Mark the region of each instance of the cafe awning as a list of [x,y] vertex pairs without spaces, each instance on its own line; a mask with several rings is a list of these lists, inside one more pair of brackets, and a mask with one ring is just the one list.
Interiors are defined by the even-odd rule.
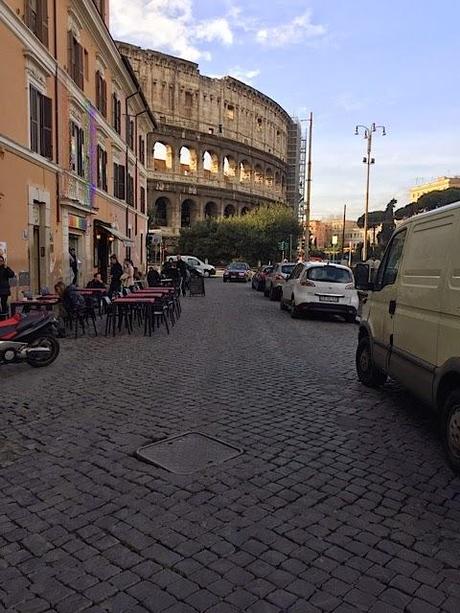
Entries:
[[134,246],[134,240],[113,227],[108,223],[97,221],[96,224],[110,234],[115,238],[123,242],[125,247],[130,247]]

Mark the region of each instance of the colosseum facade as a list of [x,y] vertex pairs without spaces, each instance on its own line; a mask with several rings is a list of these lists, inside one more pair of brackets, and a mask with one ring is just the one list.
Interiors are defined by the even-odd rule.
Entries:
[[211,78],[201,75],[197,64],[158,52],[139,48],[125,43],[119,43],[120,52],[129,59],[151,108],[159,121],[157,130],[148,136],[148,207],[152,228],[160,229],[168,246],[175,242],[181,229],[206,218],[218,218],[244,214],[256,206],[281,202],[296,208],[299,201],[299,177],[300,127],[281,106],[264,94],[231,77]]

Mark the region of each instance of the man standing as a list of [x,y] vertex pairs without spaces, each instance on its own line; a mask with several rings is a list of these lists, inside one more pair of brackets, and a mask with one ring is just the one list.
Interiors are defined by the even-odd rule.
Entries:
[[6,265],[4,256],[0,254],[0,298],[1,302],[0,307],[0,313],[7,314],[8,306],[8,298],[11,292],[10,289],[10,280],[15,276],[13,270]]
[[69,262],[73,277],[71,281],[72,286],[73,285],[77,285],[78,283],[78,264],[79,262],[76,253],[75,248],[70,248],[69,251]]
[[111,298],[113,294],[121,291],[121,278],[123,274],[123,269],[120,263],[119,263],[116,255],[112,254],[110,258],[111,265],[110,274],[111,279],[110,282],[109,295]]
[[186,294],[186,290],[188,274],[187,266],[186,262],[182,259],[180,255],[178,255],[177,258],[177,266],[178,270],[181,280],[182,295],[185,296]]

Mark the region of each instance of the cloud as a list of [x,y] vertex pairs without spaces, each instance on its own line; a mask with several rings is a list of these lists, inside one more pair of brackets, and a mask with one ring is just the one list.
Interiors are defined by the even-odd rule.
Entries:
[[111,0],[111,28],[115,37],[145,47],[164,51],[192,61],[211,60],[211,54],[200,46],[200,42],[204,43],[217,42],[228,46],[233,43],[233,32],[229,20],[226,16],[205,20],[197,20],[193,13],[193,0],[128,0]]
[[271,27],[262,27],[257,30],[256,35],[256,42],[267,47],[277,48],[300,43],[307,40],[316,39],[322,37],[326,34],[326,26],[313,24],[310,10],[301,15],[296,17],[291,21],[287,23]]
[[253,70],[244,69],[238,66],[232,68],[228,71],[228,75],[233,77],[250,85],[251,85],[254,79],[258,77],[262,72],[258,69],[251,69]]
[[336,102],[336,106],[340,109],[346,112],[353,112],[363,110],[367,105],[367,100],[358,97],[348,92],[345,92],[338,95]]

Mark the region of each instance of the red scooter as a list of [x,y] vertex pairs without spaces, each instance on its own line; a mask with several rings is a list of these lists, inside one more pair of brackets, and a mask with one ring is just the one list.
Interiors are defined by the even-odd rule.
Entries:
[[56,338],[57,332],[57,320],[51,314],[38,312],[22,315],[17,314],[8,319],[0,322],[0,365],[25,362],[34,367],[42,367],[50,365],[58,356],[60,349],[59,343]]

